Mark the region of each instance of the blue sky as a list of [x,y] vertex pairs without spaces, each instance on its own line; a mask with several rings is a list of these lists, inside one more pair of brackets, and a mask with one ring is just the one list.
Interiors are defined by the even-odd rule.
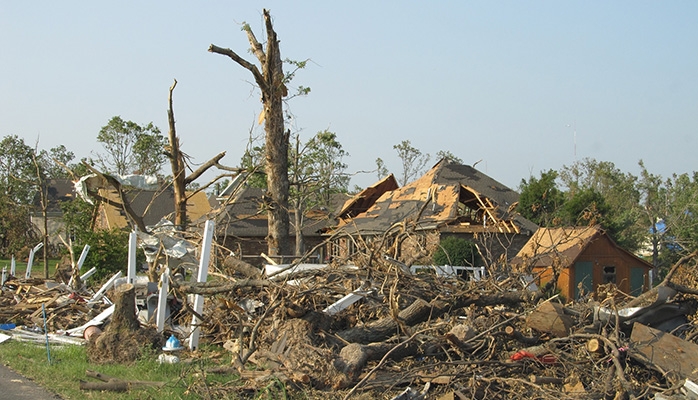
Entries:
[[[0,136],[17,135],[45,150],[62,143],[80,159],[102,149],[96,140],[99,130],[114,115],[142,124],[153,122],[167,134],[167,90],[176,77],[174,107],[183,150],[200,164],[224,149],[227,164],[238,165],[251,129],[263,132],[254,122],[261,107],[249,72],[223,56],[206,52],[210,43],[229,48],[255,62],[240,24],[248,21],[259,38],[263,38],[262,8],[270,9],[281,44],[282,58],[312,60],[297,76],[293,83],[311,87],[311,95],[289,102],[294,118],[292,130],[305,139],[326,128],[336,133],[348,154],[349,172],[375,169],[375,159],[380,156],[397,176],[401,168],[392,146],[406,139],[427,154],[447,149],[470,165],[482,159],[477,168],[514,189],[524,179],[587,157],[615,163],[620,170],[638,175],[640,158],[651,172],[664,176],[696,170],[698,123],[698,2],[596,1],[434,1],[368,1],[334,2],[325,1],[113,2],[1,2],[0,8]],[[366,186],[378,179],[374,173],[357,175],[351,183]]]

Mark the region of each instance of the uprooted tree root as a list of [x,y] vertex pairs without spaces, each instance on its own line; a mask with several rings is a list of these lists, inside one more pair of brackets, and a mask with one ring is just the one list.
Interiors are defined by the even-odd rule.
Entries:
[[146,348],[150,347],[156,349],[164,344],[162,335],[157,333],[154,328],[140,326],[135,313],[135,287],[131,284],[125,284],[115,289],[115,307],[111,321],[106,327],[105,331],[93,340],[87,342],[87,354],[89,361],[96,364],[115,363],[131,363],[140,358]]

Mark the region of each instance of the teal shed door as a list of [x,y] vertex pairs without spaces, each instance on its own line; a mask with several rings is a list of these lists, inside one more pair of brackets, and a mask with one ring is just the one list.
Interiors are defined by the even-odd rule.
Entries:
[[632,267],[630,270],[630,295],[637,296],[641,294],[643,290],[645,278],[645,269],[640,267]]
[[575,299],[579,298],[580,294],[579,286],[581,282],[581,286],[584,290],[584,295],[591,293],[593,290],[593,262],[576,262],[575,265],[575,274],[574,278],[575,294]]

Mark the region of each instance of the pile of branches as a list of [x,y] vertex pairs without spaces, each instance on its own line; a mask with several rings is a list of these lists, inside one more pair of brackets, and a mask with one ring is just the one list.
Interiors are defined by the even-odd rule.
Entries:
[[[204,284],[175,284],[179,294],[199,293],[207,296],[202,325],[203,339],[222,346],[232,354],[232,363],[215,368],[208,372],[237,374],[244,380],[243,386],[213,388],[209,385],[206,390],[228,390],[253,395],[274,382],[282,382],[287,390],[296,391],[309,398],[381,398],[408,399],[431,398],[479,399],[502,398],[514,399],[607,398],[646,398],[658,393],[670,395],[679,390],[686,377],[669,374],[638,351],[634,351],[627,325],[613,318],[603,321],[594,317],[599,307],[616,311],[626,304],[651,302],[657,288],[637,299],[620,296],[613,286],[605,287],[595,300],[562,304],[560,299],[526,289],[514,272],[505,279],[488,278],[478,281],[439,277],[433,274],[411,274],[397,263],[374,257],[370,263],[358,267],[335,264],[324,268],[262,278],[238,260],[227,264],[230,268],[215,281]],[[660,286],[683,289],[683,302],[695,294],[690,287],[672,283],[673,273],[694,268],[692,255],[681,260]],[[338,312],[332,305],[350,293],[360,294],[360,300]],[[691,341],[698,337],[695,321],[688,321],[681,330],[685,339]],[[695,306],[684,310],[689,317],[695,313]]]

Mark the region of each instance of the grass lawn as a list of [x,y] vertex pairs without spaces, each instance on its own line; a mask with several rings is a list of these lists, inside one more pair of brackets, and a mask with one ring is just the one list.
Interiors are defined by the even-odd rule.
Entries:
[[[49,363],[46,346],[10,340],[0,343],[0,362],[36,382],[65,399],[185,399],[217,398],[240,399],[235,389],[240,383],[238,376],[209,374],[205,372],[205,368],[224,364],[230,361],[218,358],[216,352],[203,350],[203,356],[176,364],[159,364],[157,360],[158,352],[147,353],[138,361],[131,365],[93,365],[88,362],[85,346],[67,345],[63,346],[51,345],[50,351],[51,363]],[[93,370],[119,379],[144,381],[165,382],[164,387],[147,387],[121,392],[80,390],[79,385],[81,380],[89,382],[100,382],[86,375],[86,370]]]
[[[35,258],[32,265],[31,277],[35,278],[44,278],[44,264],[42,259]],[[15,260],[15,276],[18,278],[24,278],[26,272],[27,264],[26,260],[18,261],[20,260]],[[49,267],[49,279],[52,279],[56,270],[56,266],[60,260],[56,259],[49,259],[48,265]],[[11,269],[11,259],[0,259],[0,269],[5,268],[9,276]]]

